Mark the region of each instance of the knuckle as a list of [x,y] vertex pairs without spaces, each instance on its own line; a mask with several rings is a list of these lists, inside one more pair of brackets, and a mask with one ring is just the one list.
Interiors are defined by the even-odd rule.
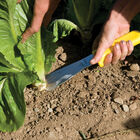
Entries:
[[119,57],[118,56],[114,56],[113,59],[113,61],[118,61],[119,59]]

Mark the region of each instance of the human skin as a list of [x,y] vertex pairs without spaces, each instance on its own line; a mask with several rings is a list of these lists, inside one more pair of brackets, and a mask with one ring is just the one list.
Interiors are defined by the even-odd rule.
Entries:
[[[30,26],[30,28],[29,26],[23,34],[22,37],[22,41],[23,43],[31,36],[35,33],[39,31],[42,24],[42,21],[46,27],[49,23],[51,19],[52,15],[56,9],[58,5],[61,0],[35,0],[34,8],[34,12],[32,22]],[[21,2],[23,0],[17,0],[17,3]]]
[[[105,24],[101,33],[98,45],[99,46],[94,57],[90,62],[91,64],[95,64],[98,63],[106,49],[110,47],[113,43],[115,39],[129,32],[130,27],[130,23],[136,14],[140,12],[140,0],[117,0],[113,7],[111,11],[108,19]],[[104,63],[106,65],[111,64],[109,63],[115,64],[120,60],[124,60],[126,57],[127,56],[131,54],[133,50],[133,46],[131,41],[128,41],[126,42],[122,40],[120,43],[116,43],[116,44],[113,49],[113,52],[106,56]],[[97,43],[93,43],[93,47],[95,45],[97,45]]]
[[[133,18],[140,10],[140,0],[116,0],[116,2],[111,11],[108,19],[106,22],[100,35],[99,43],[95,46],[99,46],[94,57],[90,62],[92,63],[90,64],[94,64],[98,63],[102,56],[105,50],[111,46],[115,39],[129,32],[130,24],[130,23]],[[44,18],[44,22],[45,26],[47,26],[51,19],[52,15],[57,7],[60,1],[61,0],[35,0],[34,10],[34,14],[32,22],[30,27],[23,33],[22,38],[22,42],[24,43],[30,36],[39,31],[40,28]],[[104,62],[105,65],[111,64],[109,63],[115,64],[120,60],[124,60],[126,56],[130,55],[131,54],[133,50],[133,46],[131,42],[132,41],[120,41],[122,42],[116,44],[114,48],[112,53],[108,55],[107,56]],[[22,0],[18,0],[19,3]],[[94,47],[95,43],[93,43]]]

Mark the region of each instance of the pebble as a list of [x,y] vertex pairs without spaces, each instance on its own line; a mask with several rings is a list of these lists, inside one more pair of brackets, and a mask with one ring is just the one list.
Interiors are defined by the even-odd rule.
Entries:
[[114,109],[114,111],[117,115],[119,112],[119,110],[118,109]]
[[52,105],[51,105],[52,110],[53,109],[57,106],[54,102]]
[[114,113],[118,114],[119,112],[119,111],[116,104],[114,103],[112,104],[112,108],[114,112]]
[[123,111],[125,112],[129,112],[129,107],[128,106],[124,104],[123,106],[122,104]]
[[132,71],[128,71],[127,74],[128,77],[132,77],[132,78],[136,76],[136,72]]
[[67,60],[67,56],[66,53],[63,53],[60,55],[60,59],[65,62]]
[[64,113],[60,112],[58,114],[59,117],[63,116],[63,114]]
[[140,69],[139,65],[137,64],[132,64],[130,67],[131,70],[134,71],[139,71]]
[[122,105],[123,105],[123,100],[119,97],[118,97],[114,99],[114,102],[119,104]]
[[55,127],[55,129],[57,132],[61,132],[61,128],[59,127]]
[[81,91],[78,95],[78,97],[85,98],[88,94],[89,93],[85,91]]
[[51,109],[50,107],[48,110],[49,113],[52,113],[53,111],[52,107]]
[[61,108],[59,107],[57,107],[56,110],[57,112],[61,112]]
[[129,106],[131,110],[136,110],[137,109],[137,105],[138,104],[134,103]]
[[39,109],[37,108],[34,109],[35,112],[39,112]]

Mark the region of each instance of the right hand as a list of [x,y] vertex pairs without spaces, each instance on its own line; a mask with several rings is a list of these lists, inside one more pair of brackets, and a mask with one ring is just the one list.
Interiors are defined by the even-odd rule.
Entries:
[[[61,0],[35,0],[34,11],[34,13],[32,21],[31,26],[27,28],[25,32],[23,33],[22,38],[22,43],[23,43],[31,36],[35,33],[39,31],[42,24],[44,18],[44,22],[45,26],[47,26],[51,20],[52,15],[57,7],[60,1]],[[17,0],[17,3],[21,2],[21,0]]]
[[[118,17],[108,19],[104,26],[100,36],[98,38],[93,44],[93,47],[98,46],[99,46],[94,57],[90,62],[92,63],[90,64],[95,64],[99,62],[99,61],[102,57],[106,49],[110,47],[113,44],[114,40],[125,34],[129,32],[130,24],[126,21],[125,20],[122,16]],[[121,41],[121,42],[116,44],[113,49],[113,52],[106,56],[104,63],[106,65],[111,64],[109,63],[115,64],[120,60],[124,60],[126,56],[130,55],[131,54],[133,50],[133,46],[131,42],[132,41],[124,42],[126,41]]]

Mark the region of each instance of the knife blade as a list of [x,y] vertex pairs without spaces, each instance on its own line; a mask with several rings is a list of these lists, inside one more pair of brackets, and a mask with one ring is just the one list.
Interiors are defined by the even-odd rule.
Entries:
[[[71,78],[76,74],[86,68],[90,66],[91,64],[90,65],[90,61],[93,57],[93,54],[90,55],[74,63],[57,70],[45,76],[47,85],[46,88],[46,90],[50,91],[54,89],[58,86],[60,85]],[[138,45],[140,42],[140,32],[138,31],[132,31],[126,34],[121,37],[120,37],[113,42],[112,46],[105,51],[101,59],[98,63],[100,67],[103,67],[104,65],[104,60],[107,55],[112,52],[112,50],[115,44],[116,43],[120,42],[122,40],[126,41],[131,40],[133,45],[134,46]]]
[[90,55],[80,60],[69,65],[55,71],[47,75],[46,74],[47,88],[47,89],[45,90],[50,91],[54,89],[58,86],[60,85],[71,78],[79,72],[88,67],[91,66],[90,61],[93,58],[93,54]]

